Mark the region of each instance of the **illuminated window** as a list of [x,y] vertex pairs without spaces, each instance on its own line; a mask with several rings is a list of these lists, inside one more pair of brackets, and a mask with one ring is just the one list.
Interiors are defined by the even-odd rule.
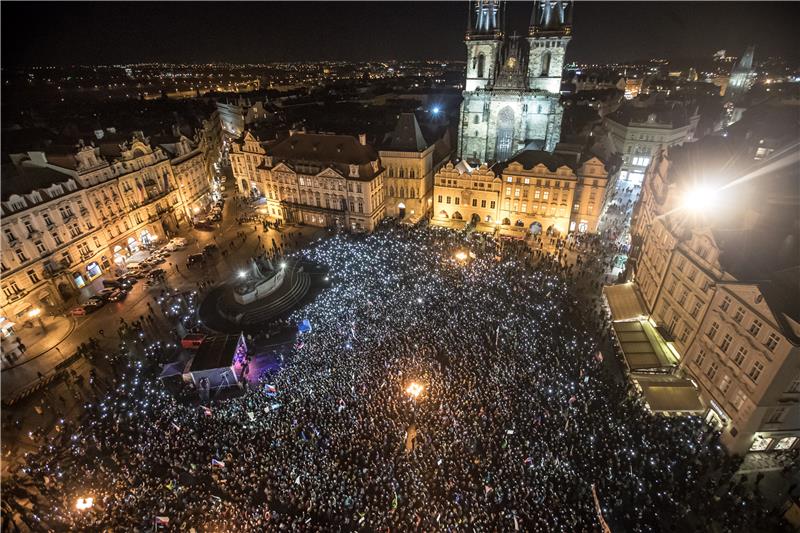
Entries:
[[797,440],[797,437],[784,437],[778,441],[778,442],[775,446],[774,450],[785,450],[789,449],[794,445]]
[[770,438],[756,437],[756,438],[750,448],[750,451],[763,451],[767,449],[773,440]]

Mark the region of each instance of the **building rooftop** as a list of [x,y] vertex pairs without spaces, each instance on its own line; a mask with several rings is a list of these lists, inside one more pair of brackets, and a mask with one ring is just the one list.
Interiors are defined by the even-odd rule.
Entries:
[[222,336],[207,337],[200,346],[191,364],[190,371],[198,371],[229,367],[233,364],[233,360],[239,339],[239,335],[220,335]]
[[425,138],[416,117],[414,113],[401,113],[394,131],[388,134],[384,148],[388,150],[405,151],[416,151],[420,152],[425,150],[429,147],[429,143]]
[[360,143],[358,139],[352,136],[305,133],[296,133],[278,142],[267,148],[267,155],[274,158],[273,165],[282,160],[290,165],[311,162],[317,165],[336,168],[343,176],[349,176],[349,165],[357,165],[359,169],[359,177],[370,179],[382,171],[380,167],[376,170],[372,166],[372,162],[378,160],[378,154],[372,146]]
[[[68,175],[46,167],[23,165],[15,166],[11,164],[3,165],[2,172],[2,178],[0,188],[2,201],[8,201],[11,196],[15,194],[20,195],[26,195],[36,190],[40,190],[48,187],[56,183],[62,183],[74,178]],[[50,199],[46,192],[42,191],[42,197],[46,200]]]

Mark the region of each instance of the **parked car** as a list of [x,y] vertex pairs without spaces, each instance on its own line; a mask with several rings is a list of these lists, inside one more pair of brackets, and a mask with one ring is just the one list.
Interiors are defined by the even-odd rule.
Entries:
[[152,270],[147,274],[147,278],[149,279],[153,279],[162,278],[165,276],[165,271],[162,269],[158,268]]
[[106,304],[106,300],[103,298],[98,296],[94,296],[89,299],[84,305],[95,306],[99,308]]
[[177,245],[182,247],[187,245],[187,240],[184,238],[180,237],[176,237],[176,238],[171,239],[170,243],[173,243]]
[[119,279],[123,284],[131,288],[134,285],[138,282],[138,278],[136,276],[128,275],[127,275],[120,278]]
[[204,254],[200,253],[194,253],[196,254],[192,254],[187,257],[187,266],[191,266],[194,264],[200,262],[204,262],[205,258]]
[[113,292],[118,289],[112,288],[104,288],[98,293],[97,297],[101,298],[104,301],[108,301],[109,298]]
[[128,296],[128,292],[123,289],[116,289],[109,295],[108,300],[115,302],[124,300]]
[[74,316],[84,316],[88,314],[87,309],[83,306],[78,306],[76,307],[75,307],[70,310],[70,314]]
[[211,243],[211,244],[206,245],[203,249],[203,254],[208,255],[210,255],[217,252],[218,248],[216,244]]
[[113,289],[122,287],[124,283],[121,279],[104,279],[102,283],[105,288],[109,288]]

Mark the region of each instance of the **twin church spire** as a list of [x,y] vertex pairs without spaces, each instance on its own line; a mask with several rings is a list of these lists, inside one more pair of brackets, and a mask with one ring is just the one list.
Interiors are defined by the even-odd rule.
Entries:
[[[506,31],[506,20],[507,0],[472,0],[468,14],[468,24],[466,40],[485,39],[501,39]],[[535,0],[529,26],[529,36],[533,37],[541,34],[554,33],[570,34],[571,30],[573,5],[571,0]]]
[[562,110],[560,102],[561,80],[567,45],[571,38],[571,20],[572,2],[564,0],[538,0],[534,2],[527,35],[509,35],[506,23],[507,5],[506,0],[472,0],[468,12],[469,16],[465,41],[467,49],[466,73],[459,125],[459,156],[470,161],[505,161],[522,149],[541,149],[552,151],[560,137]]

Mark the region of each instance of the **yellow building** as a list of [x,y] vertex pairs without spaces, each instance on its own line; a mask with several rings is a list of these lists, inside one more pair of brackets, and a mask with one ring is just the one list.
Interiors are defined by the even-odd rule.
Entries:
[[447,135],[430,143],[424,136],[414,113],[401,113],[396,127],[379,153],[382,162],[386,169],[385,185],[386,203],[386,215],[413,222],[426,216],[432,209],[433,178],[435,173],[446,163],[452,151]]
[[604,201],[608,175],[604,163],[594,156],[582,160],[579,154],[557,153],[530,150],[516,154],[499,173],[485,165],[473,170],[464,161],[456,165],[449,164],[438,172],[434,181],[434,223],[448,222],[452,225],[479,224],[492,224],[503,233],[523,238],[529,233],[537,234],[541,232],[563,234],[571,231],[594,232],[597,228],[601,207]]

